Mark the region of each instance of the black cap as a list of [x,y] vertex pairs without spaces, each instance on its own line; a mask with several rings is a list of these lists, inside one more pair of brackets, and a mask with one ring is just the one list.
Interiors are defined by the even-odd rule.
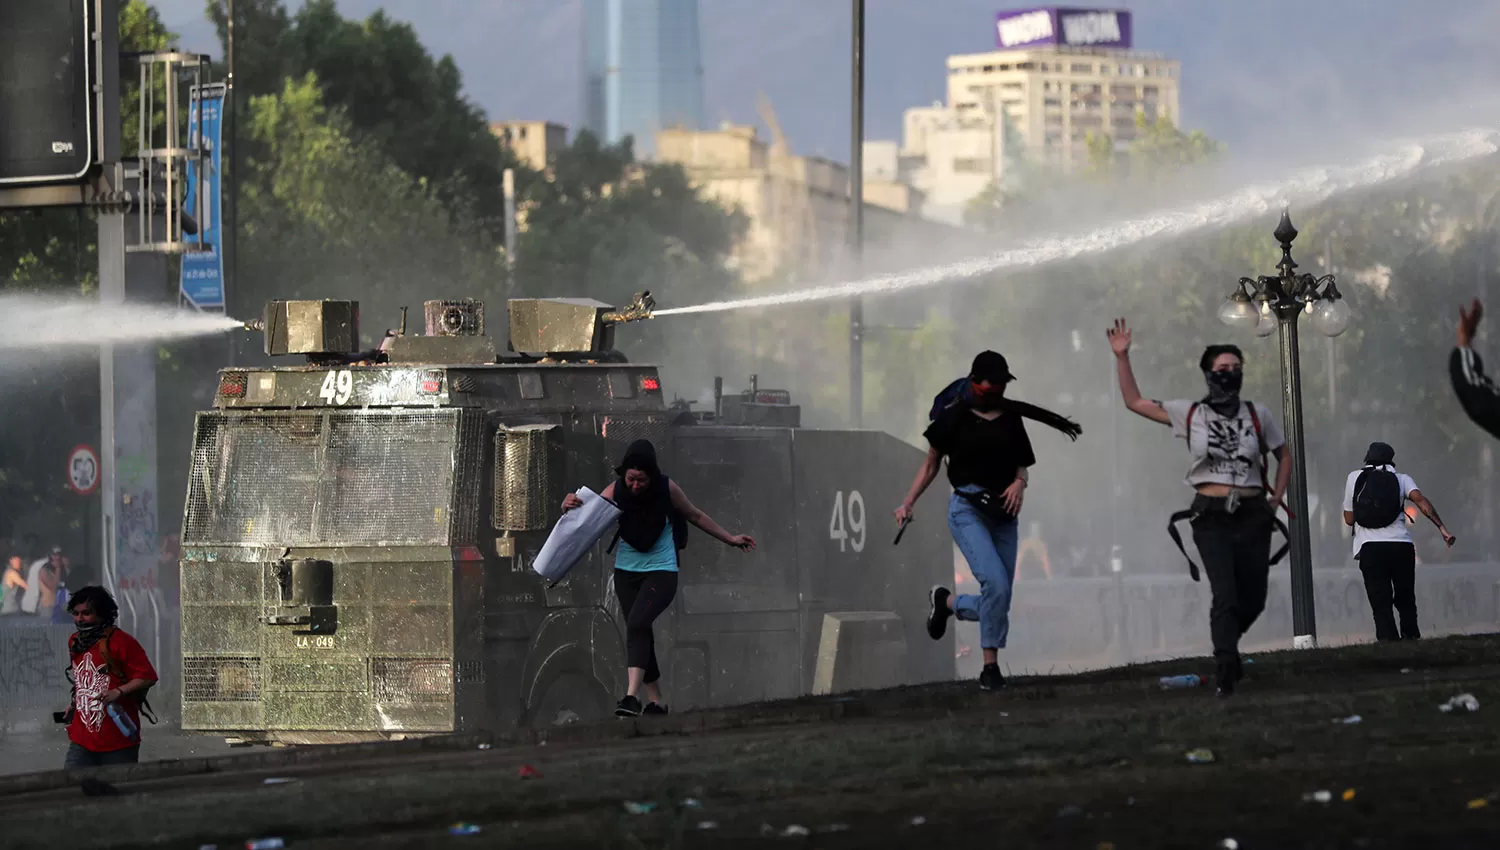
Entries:
[[993,384],[1006,383],[1015,379],[1008,368],[1008,364],[1003,355],[987,349],[976,356],[971,366],[970,377],[976,381],[987,381]]
[[1374,466],[1392,465],[1394,458],[1394,448],[1387,444],[1382,442],[1372,442],[1369,447],[1365,456],[1364,464]]

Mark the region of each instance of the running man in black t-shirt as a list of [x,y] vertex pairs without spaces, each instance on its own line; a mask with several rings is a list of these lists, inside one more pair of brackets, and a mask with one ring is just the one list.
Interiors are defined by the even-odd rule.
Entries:
[[1003,356],[990,350],[977,355],[970,370],[970,402],[961,399],[942,410],[924,433],[931,447],[901,507],[894,512],[899,525],[912,519],[914,504],[934,479],[945,456],[948,460],[948,478],[955,491],[949,502],[948,519],[951,532],[981,588],[979,595],[954,596],[949,589],[938,585],[931,590],[928,629],[933,640],[943,637],[949,616],[979,622],[984,665],[980,678],[981,689],[994,691],[1005,684],[998,666],[998,650],[1006,646],[1018,543],[1018,517],[1028,482],[1028,469],[1037,462],[1021,417],[1040,421],[1076,439],[1082,428],[1064,417],[1030,404],[1003,398],[1006,384],[1014,379]]

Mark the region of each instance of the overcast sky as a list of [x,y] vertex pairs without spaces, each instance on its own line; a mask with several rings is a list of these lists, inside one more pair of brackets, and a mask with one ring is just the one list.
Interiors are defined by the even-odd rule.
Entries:
[[[1411,112],[1473,98],[1492,99],[1487,90],[1500,75],[1500,1],[1483,0],[1137,0],[1119,6],[1133,10],[1135,46],[1183,60],[1182,123],[1228,141],[1232,152],[1284,143],[1287,126],[1305,136],[1419,132]],[[700,0],[706,110],[709,121],[756,122],[756,96],[763,91],[772,99],[794,151],[845,160],[848,152],[850,6],[845,0]],[[471,97],[493,119],[550,119],[575,127],[579,113],[579,0],[339,0],[345,16],[363,17],[379,8],[413,25],[430,52],[455,56]],[[944,98],[944,57],[992,48],[995,11],[1025,5],[979,0],[868,0],[867,5],[867,137],[898,139],[902,110]],[[164,19],[189,48],[219,52],[203,14],[204,0],[156,0]]]

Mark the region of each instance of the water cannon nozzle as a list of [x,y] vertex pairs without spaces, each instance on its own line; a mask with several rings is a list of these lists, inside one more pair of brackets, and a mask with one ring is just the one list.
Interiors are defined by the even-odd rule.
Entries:
[[654,299],[649,291],[643,291],[636,294],[634,300],[629,304],[617,311],[606,313],[601,317],[604,322],[610,324],[619,324],[652,318],[655,305]]
[[243,329],[252,332],[263,332],[265,329],[265,322],[263,318],[258,318],[244,322]]

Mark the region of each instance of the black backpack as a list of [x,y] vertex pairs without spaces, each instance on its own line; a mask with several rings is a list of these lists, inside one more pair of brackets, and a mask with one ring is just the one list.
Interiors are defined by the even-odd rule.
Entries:
[[1366,467],[1355,481],[1352,511],[1356,525],[1369,529],[1385,528],[1398,520],[1403,514],[1403,500],[1399,478],[1391,471],[1375,467]]

